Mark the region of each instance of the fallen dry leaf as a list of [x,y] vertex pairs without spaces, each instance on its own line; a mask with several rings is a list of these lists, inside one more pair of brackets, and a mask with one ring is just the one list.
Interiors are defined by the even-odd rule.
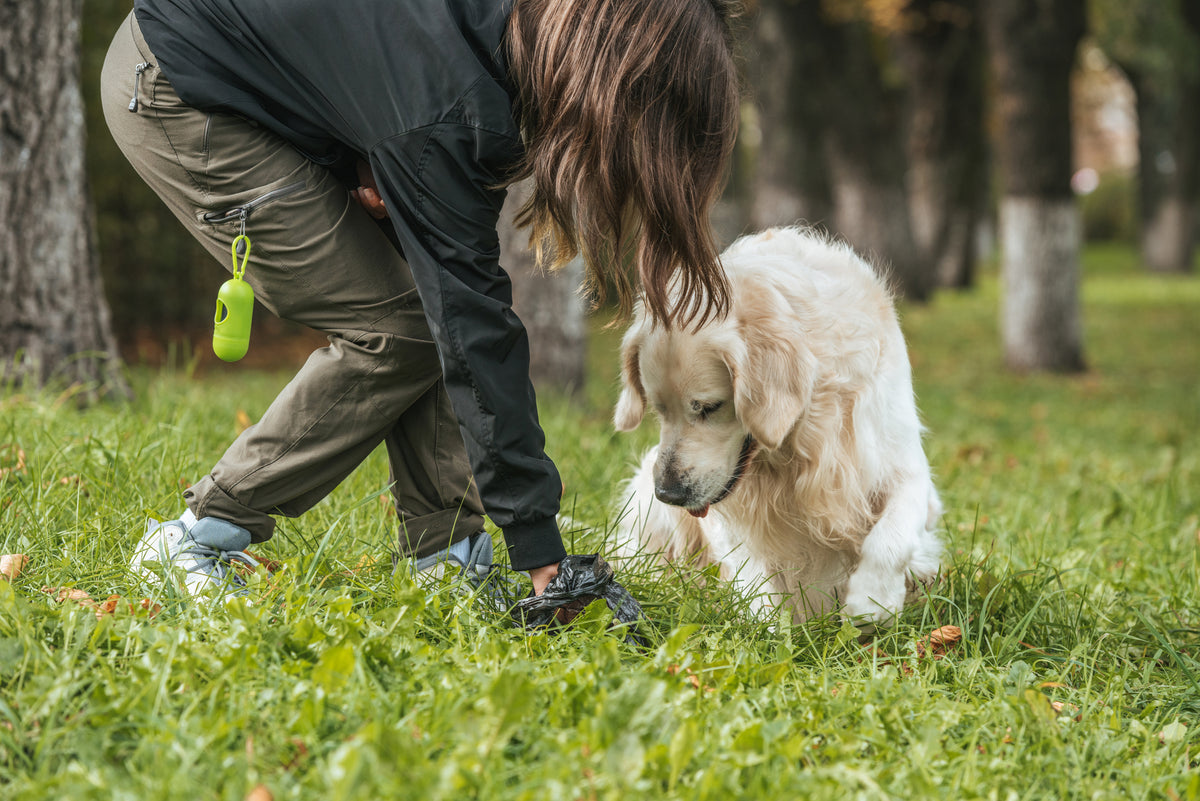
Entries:
[[27,471],[26,454],[20,447],[13,443],[0,445],[0,479],[10,474],[23,473]]
[[58,484],[64,486],[69,486],[73,485],[81,489],[86,486],[80,476],[76,475],[72,475],[70,476],[65,476],[58,479]]
[[50,595],[55,602],[74,601],[85,606],[96,606],[95,602],[87,592],[78,588],[58,587],[42,587],[41,591]]
[[947,625],[934,630],[925,638],[916,644],[918,655],[923,656],[930,655],[936,659],[944,655],[956,644],[961,640],[962,634],[960,627]]
[[[244,552],[270,573],[276,573],[283,569],[283,564],[276,560],[270,559],[248,551]],[[234,567],[243,573],[252,573],[253,571],[250,566],[242,562],[236,562]]]
[[353,567],[338,571],[338,575],[349,576],[353,576],[373,568],[378,564],[378,558],[369,554],[363,554]]
[[[129,601],[125,603],[125,611],[131,614],[140,609],[148,612],[151,619],[163,610],[161,604],[153,603],[146,597],[137,602]],[[105,601],[97,605],[96,610],[97,619],[110,615],[114,615],[120,612],[122,597],[115,594],[109,596]]]
[[[941,659],[962,637],[962,633],[959,627],[951,625],[946,625],[932,631],[925,637],[915,643],[915,650],[919,658],[929,656],[935,659]],[[880,666],[892,666],[895,658],[875,645],[864,646],[864,654],[876,660]],[[914,671],[913,665],[903,660],[894,662],[903,675],[911,675]]]
[[1066,703],[1059,701],[1051,701],[1051,706],[1058,715],[1069,715],[1074,720],[1079,722],[1082,718],[1082,714],[1078,706],[1074,704]]
[[273,801],[273,796],[269,789],[264,785],[260,784],[250,791],[246,798],[246,801]]
[[115,613],[121,598],[119,595],[110,595],[105,601],[99,604],[96,614],[98,618],[107,615]]
[[140,608],[149,612],[149,617],[154,618],[162,609],[161,604],[153,603],[147,598],[143,598],[138,604]]
[[935,630],[930,633],[928,640],[931,646],[940,646],[948,648],[958,642],[962,638],[962,633],[959,627],[951,625],[946,625]]
[[[690,685],[696,689],[702,689],[706,692],[714,692],[715,688],[707,685],[703,685],[698,675],[689,668],[684,668],[685,674],[683,677]],[[679,664],[671,664],[666,669],[667,673],[673,676],[679,674],[680,668]]]
[[23,554],[6,554],[0,556],[0,577],[12,581],[22,572],[28,561],[27,555]]
[[155,617],[162,609],[161,604],[153,603],[147,598],[143,598],[139,601],[126,601],[123,607],[121,603],[124,599],[119,595],[111,595],[102,602],[97,602],[83,589],[62,587],[58,588],[43,587],[42,592],[47,593],[57,602],[73,601],[84,607],[93,609],[98,619],[124,611],[131,614],[139,609],[148,612],[151,618]]

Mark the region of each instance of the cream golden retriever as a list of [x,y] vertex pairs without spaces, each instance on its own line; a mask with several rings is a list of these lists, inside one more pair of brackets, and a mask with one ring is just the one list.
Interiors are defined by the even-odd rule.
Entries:
[[660,443],[649,451],[626,487],[624,516],[618,530],[617,556],[656,553],[661,559],[719,564],[722,578],[736,582],[760,609],[789,603],[797,620],[837,610],[862,625],[889,624],[918,584],[930,582],[938,571],[941,543],[935,532],[942,509],[923,447],[907,352],[889,292],[870,266],[849,248],[810,230],[785,227],[738,239],[721,257],[732,288],[732,312],[726,319],[689,331],[652,325],[640,309],[622,344],[622,387],[613,418],[618,431],[633,430],[651,408],[660,422]]

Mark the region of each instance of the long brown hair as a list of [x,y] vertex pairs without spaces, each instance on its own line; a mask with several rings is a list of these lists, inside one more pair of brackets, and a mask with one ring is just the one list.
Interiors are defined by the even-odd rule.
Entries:
[[653,319],[669,323],[701,323],[728,310],[728,290],[708,216],[725,181],[739,118],[739,84],[728,23],[741,6],[737,0],[515,0],[507,37],[509,70],[518,90],[518,116],[526,141],[526,154],[512,180],[532,179],[532,194],[517,216],[518,225],[527,226],[541,262],[557,268],[581,252],[587,265],[587,288],[603,300],[607,281],[615,287],[622,311],[627,314],[636,295],[626,271],[631,262],[640,280],[641,294]]

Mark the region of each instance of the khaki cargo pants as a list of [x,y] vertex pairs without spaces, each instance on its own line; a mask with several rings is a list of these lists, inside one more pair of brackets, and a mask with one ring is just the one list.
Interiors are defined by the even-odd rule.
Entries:
[[131,13],[114,38],[102,71],[102,101],[110,132],[134,168],[205,248],[230,270],[232,241],[240,232],[241,210],[248,209],[245,229],[253,245],[246,277],[262,304],[278,316],[326,333],[331,344],[315,351],[258,422],[238,437],[211,472],[184,494],[189,507],[197,516],[222,518],[248,529],[255,543],[271,538],[275,523],[270,515],[299,516],[328,494],[383,441],[389,455],[393,493],[400,520],[400,546],[403,553],[422,557],[483,529],[482,506],[474,486],[463,442],[444,388],[439,360],[408,266],[375,222],[326,168],[311,162],[282,138],[235,115],[200,111],[183,104],[160,71]]

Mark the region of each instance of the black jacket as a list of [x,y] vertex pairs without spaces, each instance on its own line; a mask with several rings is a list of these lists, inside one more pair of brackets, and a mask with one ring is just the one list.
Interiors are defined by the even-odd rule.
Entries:
[[198,109],[231,111],[272,129],[318,163],[332,165],[355,153],[369,161],[418,289],[439,351],[449,396],[457,414],[486,512],[503,531],[514,568],[525,569],[557,561],[565,554],[556,521],[562,483],[546,453],[530,379],[527,334],[511,307],[511,283],[499,264],[497,222],[505,192],[494,188],[523,152],[501,45],[512,0],[137,0],[134,7],[143,34],[180,98]]

